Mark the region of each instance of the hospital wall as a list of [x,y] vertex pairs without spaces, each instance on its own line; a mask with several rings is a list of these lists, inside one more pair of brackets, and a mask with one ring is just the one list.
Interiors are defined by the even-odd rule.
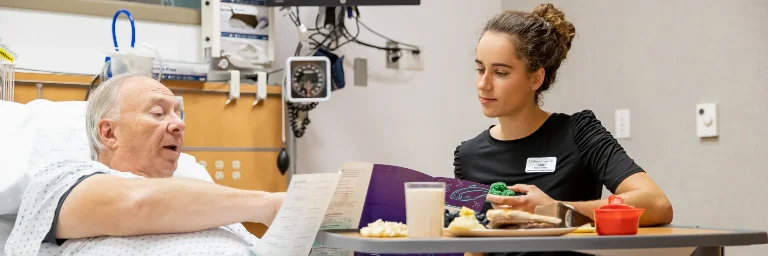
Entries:
[[[376,31],[396,40],[421,46],[423,53],[424,71],[393,70],[385,68],[385,52],[353,44],[349,44],[341,49],[347,70],[348,87],[332,94],[331,101],[320,104],[309,114],[311,122],[304,137],[297,139],[297,173],[332,172],[345,161],[354,160],[400,165],[438,176],[452,176],[452,151],[458,143],[475,135],[494,122],[481,114],[474,92],[474,49],[484,22],[500,9],[500,0],[486,1],[481,5],[463,0],[423,0],[421,6],[375,7],[361,7],[362,20]],[[103,62],[104,50],[111,47],[111,18],[0,8],[0,38],[19,54],[18,67],[61,72],[85,73],[90,74],[99,71]],[[158,48],[164,59],[184,61],[200,61],[199,26],[160,23],[137,20],[137,42],[146,42]],[[276,66],[282,66],[285,58],[293,54],[297,40],[296,30],[288,18],[276,14]],[[364,87],[352,86],[354,57],[368,58],[368,85]],[[125,21],[118,21],[118,41],[125,45],[130,39],[130,25]],[[358,38],[365,42],[383,46],[386,41],[364,30]],[[314,8],[302,8],[303,21],[313,21]],[[355,28],[349,28],[354,34]]]
[[[765,113],[768,108],[768,72],[768,31],[764,28],[768,20],[768,2],[751,0],[721,1],[700,1],[694,0],[666,1],[662,0],[624,1],[595,0],[585,4],[579,1],[555,0],[574,24],[578,35],[575,39],[567,61],[562,67],[552,92],[545,95],[545,109],[552,111],[572,112],[591,108],[609,130],[614,131],[614,109],[630,108],[631,138],[619,141],[629,153],[660,185],[667,193],[674,206],[676,224],[691,224],[730,228],[739,227],[768,230],[765,199],[768,195],[768,175],[764,162],[768,152],[768,138],[765,134],[768,117]],[[718,102],[720,109],[720,135],[718,139],[699,139],[696,134],[696,103]],[[765,255],[768,246],[727,247],[727,255]],[[530,0],[502,1],[504,9],[530,10],[542,1]]]
[[[376,31],[396,40],[421,46],[424,63],[424,71],[389,70],[385,68],[385,52],[349,43],[339,52],[345,56],[347,87],[334,93],[329,101],[321,104],[309,114],[312,121],[305,135],[297,140],[296,164],[298,173],[334,172],[343,162],[353,160],[398,165],[415,169],[436,176],[452,176],[453,150],[459,142],[474,136],[494,122],[481,114],[474,90],[474,48],[484,21],[501,9],[500,0],[485,1],[482,6],[461,0],[423,0],[421,6],[395,7],[360,7],[362,20]],[[93,74],[99,71],[103,63],[104,51],[112,46],[111,31],[111,17],[99,17],[4,8],[0,7],[0,38],[20,55],[17,64],[18,68],[70,73]],[[169,24],[136,20],[137,42],[146,42],[157,48],[164,59],[195,62],[203,60],[199,50],[200,26]],[[276,67],[283,66],[285,58],[293,54],[297,41],[296,30],[288,18],[276,14]],[[368,86],[353,86],[352,62],[356,57],[368,59]],[[121,19],[117,24],[118,39],[122,46],[130,42],[130,25]],[[363,30],[358,38],[362,41],[384,46],[385,40]],[[302,8],[303,21],[313,21],[314,8]],[[273,162],[256,157],[255,162],[268,162],[273,169]],[[350,32],[355,32],[355,27],[349,27]],[[195,113],[187,113],[191,119]]]
[[[332,94],[330,101],[322,103],[309,113],[311,122],[304,136],[297,140],[297,173],[334,172],[344,161],[361,161],[402,166],[432,175],[453,177],[453,151],[460,142],[475,136],[495,121],[482,115],[475,91],[474,53],[484,22],[500,11],[500,1],[485,1],[481,4],[464,0],[423,0],[419,7],[360,7],[361,21],[379,33],[404,43],[417,45],[422,49],[424,71],[415,71],[386,69],[385,52],[358,45],[350,44],[341,48],[339,54],[345,56],[345,62],[347,87]],[[277,21],[279,47],[276,53],[278,64],[293,53],[298,39],[289,20],[285,18]],[[353,86],[354,58],[366,58],[368,63],[368,86]],[[364,42],[384,46],[385,40],[363,29],[358,39]],[[313,21],[316,10],[301,9],[302,22]],[[355,33],[354,24],[348,21],[349,32]]]
[[[613,110],[620,108],[631,109],[631,139],[619,141],[665,190],[675,206],[675,223],[706,225],[716,227],[746,227],[768,229],[768,220],[763,213],[768,209],[762,202],[768,195],[768,174],[759,161],[768,154],[768,138],[760,132],[763,125],[768,125],[767,76],[768,60],[768,34],[762,26],[768,21],[768,3],[764,1],[620,1],[596,0],[589,3],[553,0],[576,25],[578,34],[553,90],[544,97],[545,110],[570,113],[584,109],[593,109],[606,127],[613,131]],[[523,0],[503,1],[423,0],[420,7],[361,7],[362,20],[376,31],[400,41],[418,45],[423,48],[424,71],[396,71],[385,68],[384,52],[350,44],[340,51],[346,58],[348,87],[333,93],[331,101],[320,104],[309,114],[312,121],[305,135],[297,140],[297,172],[302,173],[333,172],[343,161],[354,160],[400,165],[438,176],[452,176],[453,148],[461,141],[471,138],[495,121],[482,116],[474,92],[474,50],[483,22],[502,9],[531,10],[539,1]],[[111,46],[111,18],[0,8],[0,38],[20,54],[19,67],[62,72],[95,73],[101,68],[105,49]],[[199,26],[155,23],[138,20],[136,40],[157,46],[164,58],[182,61],[200,61]],[[717,139],[700,140],[695,133],[695,103],[720,102],[721,136]],[[287,17],[277,17],[277,66],[294,51],[297,40],[296,33]],[[352,86],[352,60],[356,57],[367,58],[369,69],[368,87]],[[727,252],[739,255],[760,255],[768,246],[727,248]],[[381,45],[385,41],[364,30],[359,40]],[[119,31],[131,30],[126,21],[118,24]],[[127,43],[130,34],[122,32],[117,36]],[[302,14],[305,21],[312,12],[304,7]]]

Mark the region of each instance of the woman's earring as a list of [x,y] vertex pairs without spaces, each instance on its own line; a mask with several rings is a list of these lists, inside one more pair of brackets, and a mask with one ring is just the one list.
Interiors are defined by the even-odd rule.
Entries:
[[542,107],[544,104],[543,98],[542,94],[539,93],[536,97],[538,106]]

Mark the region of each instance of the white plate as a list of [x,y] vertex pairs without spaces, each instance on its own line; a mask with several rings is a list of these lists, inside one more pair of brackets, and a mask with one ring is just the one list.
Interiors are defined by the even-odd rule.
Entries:
[[444,231],[453,235],[463,237],[521,237],[544,236],[561,236],[575,231],[578,227],[571,227],[569,228],[552,228],[530,229],[487,229],[465,230],[450,230],[444,227]]

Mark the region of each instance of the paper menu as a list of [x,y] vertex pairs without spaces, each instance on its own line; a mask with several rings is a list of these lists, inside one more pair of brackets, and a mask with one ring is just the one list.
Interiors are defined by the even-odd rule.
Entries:
[[373,164],[356,162],[348,162],[343,165],[340,172],[340,177],[335,191],[326,212],[323,223],[320,228],[321,230],[336,229],[357,229],[359,225],[362,213],[364,208],[372,174]]
[[[297,209],[291,208],[281,209],[277,216],[287,214],[294,219],[312,219],[312,224],[294,225],[275,223],[270,227],[262,240],[269,242],[262,246],[264,251],[281,252],[277,254],[256,254],[261,256],[284,255],[307,255],[311,248],[311,256],[338,256],[359,255],[363,256],[384,255],[349,251],[313,243],[318,231],[338,229],[359,229],[378,219],[396,222],[406,223],[404,182],[425,181],[446,182],[446,207],[457,209],[465,206],[478,212],[484,207],[488,186],[481,184],[453,178],[435,177],[413,170],[397,166],[356,162],[348,162],[343,164],[339,172],[331,174],[318,174],[314,176],[296,175],[291,181],[284,205],[297,205],[288,201],[297,194],[304,195],[311,190],[313,201],[314,211],[303,208]],[[321,190],[308,188],[306,182],[294,183],[299,180],[325,183]],[[442,255],[461,256],[464,252],[447,254],[409,254],[409,256],[433,256]],[[302,251],[281,251],[291,245],[301,247]],[[302,227],[302,230],[283,230]],[[311,225],[315,229],[308,229]],[[287,210],[291,213],[282,213]]]
[[340,177],[340,173],[324,173],[320,174],[306,174],[294,175],[291,180],[282,205],[273,222],[258,244],[249,249],[260,256],[308,255],[312,248],[318,231],[323,222],[326,211],[334,194]]
[[[323,223],[320,230],[343,229],[358,229],[366,200],[374,165],[369,163],[357,162],[347,162],[342,165],[340,172],[340,178],[335,192],[325,215]],[[315,245],[312,249],[310,256],[343,256],[354,255],[354,252],[342,249],[334,248],[321,245]]]

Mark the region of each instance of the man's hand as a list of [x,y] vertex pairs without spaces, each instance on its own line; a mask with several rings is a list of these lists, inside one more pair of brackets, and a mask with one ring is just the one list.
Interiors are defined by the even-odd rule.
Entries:
[[525,193],[527,195],[517,196],[506,196],[488,195],[487,200],[491,202],[494,209],[509,209],[520,210],[532,213],[534,212],[536,206],[557,202],[534,185],[516,184],[516,185],[508,187],[511,190],[521,193]]
[[[270,193],[268,197],[269,203],[270,206],[272,210],[270,216],[268,216],[266,220],[262,221],[264,222],[263,224],[269,227],[272,223],[278,212],[281,207],[285,197],[285,192],[277,192],[273,193]],[[255,208],[255,212],[259,212],[259,210]],[[261,218],[260,216],[256,216],[257,219]],[[258,221],[253,221],[256,222],[260,222],[260,220]]]

